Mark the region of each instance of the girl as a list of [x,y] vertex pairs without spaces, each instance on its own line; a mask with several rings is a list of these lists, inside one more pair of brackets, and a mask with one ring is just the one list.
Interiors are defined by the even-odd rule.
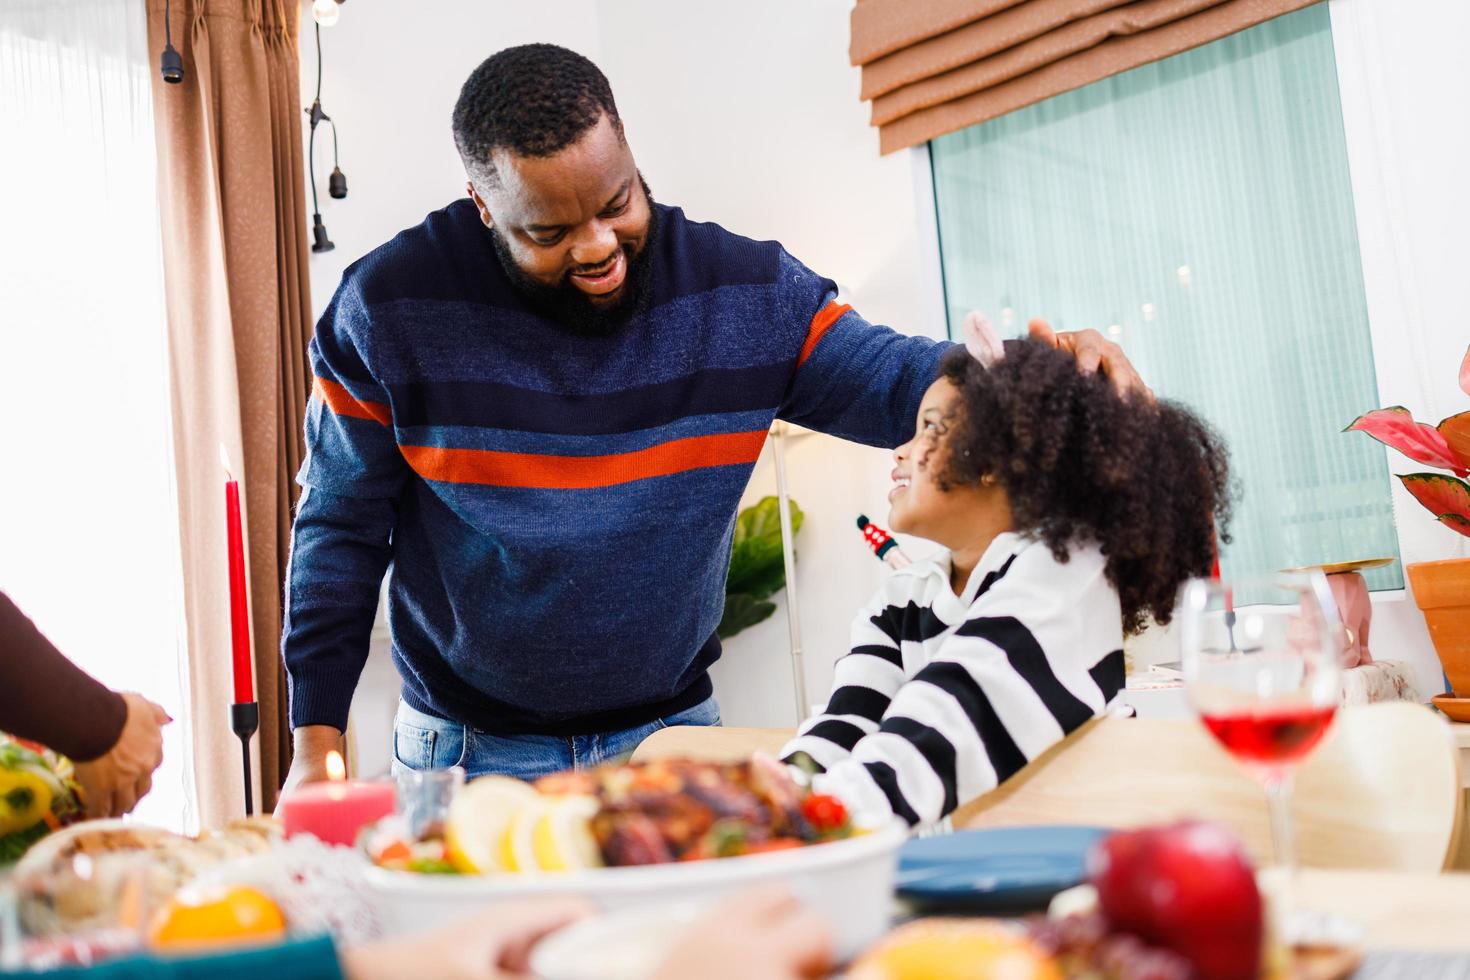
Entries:
[[1104,376],[1079,373],[1071,355],[1029,340],[999,343],[982,319],[966,320],[967,344],[950,350],[921,405],[913,438],[895,451],[889,526],[943,544],[948,552],[895,572],[853,623],[851,652],[838,661],[827,710],[805,723],[782,753],[787,761],[814,771],[815,788],[840,796],[865,817],[896,814],[912,825],[938,821],[961,804],[996,786],[1108,705],[1124,685],[1123,636],[1140,631],[1149,620],[1168,623],[1180,584],[1211,569],[1216,529],[1228,523],[1230,503],[1226,450],[1217,436],[1188,410],[1144,395],[1119,396]]

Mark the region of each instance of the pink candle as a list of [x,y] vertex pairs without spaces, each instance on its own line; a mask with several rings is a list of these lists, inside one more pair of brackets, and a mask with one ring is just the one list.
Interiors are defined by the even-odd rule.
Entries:
[[[327,764],[334,777],[328,781],[301,786],[281,798],[277,811],[287,838],[308,832],[325,843],[348,846],[353,846],[362,827],[394,812],[395,796],[393,784],[387,781],[346,780],[340,776],[341,758],[332,752]],[[331,765],[335,756],[336,768]]]

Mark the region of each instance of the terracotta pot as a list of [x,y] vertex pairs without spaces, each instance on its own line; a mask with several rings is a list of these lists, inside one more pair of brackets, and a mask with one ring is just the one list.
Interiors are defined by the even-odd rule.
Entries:
[[1470,697],[1470,558],[1455,559],[1407,564],[1406,568],[1417,604],[1424,613],[1430,634],[1443,669],[1457,697]]

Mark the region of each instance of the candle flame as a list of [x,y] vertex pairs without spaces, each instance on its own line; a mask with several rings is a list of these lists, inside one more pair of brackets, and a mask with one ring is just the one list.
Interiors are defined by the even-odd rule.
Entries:
[[221,441],[218,446],[219,450],[219,458],[226,475],[227,480],[233,480],[232,470],[229,455],[224,443]]
[[334,750],[328,753],[325,761],[328,777],[331,781],[341,781],[345,779],[346,769],[342,755]]

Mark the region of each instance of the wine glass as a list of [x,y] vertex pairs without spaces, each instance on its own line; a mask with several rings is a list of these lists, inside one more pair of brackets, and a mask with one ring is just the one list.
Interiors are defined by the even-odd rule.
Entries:
[[1296,867],[1290,803],[1293,771],[1324,738],[1340,700],[1342,629],[1326,578],[1318,571],[1230,581],[1196,579],[1183,586],[1178,614],[1182,667],[1189,699],[1207,729],[1266,790],[1275,855],[1288,889]]

